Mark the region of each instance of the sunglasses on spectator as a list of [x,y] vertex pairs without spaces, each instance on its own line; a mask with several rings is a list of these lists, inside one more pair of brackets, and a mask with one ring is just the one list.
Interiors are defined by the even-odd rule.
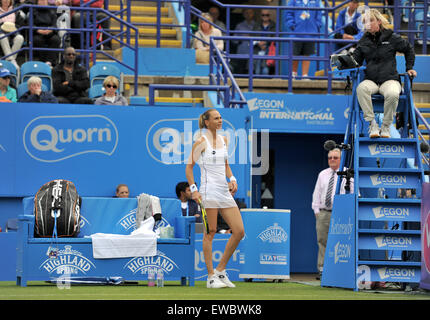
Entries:
[[65,55],[70,56],[76,56],[76,53],[68,53]]
[[108,88],[112,88],[117,89],[117,86],[115,85],[107,84],[106,87]]
[[261,14],[262,17],[266,16],[270,16],[270,14]]
[[329,160],[333,159],[337,160],[335,159],[339,159],[339,157],[337,156],[331,156],[333,157],[328,157]]

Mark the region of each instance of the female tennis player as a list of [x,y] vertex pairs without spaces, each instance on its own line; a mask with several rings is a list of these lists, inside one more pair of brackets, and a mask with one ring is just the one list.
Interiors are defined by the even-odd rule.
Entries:
[[[228,163],[227,142],[227,138],[216,133],[222,128],[222,118],[219,112],[215,109],[209,109],[199,117],[199,128],[203,129],[202,134],[193,145],[191,155],[186,167],[186,175],[192,194],[192,199],[198,202],[201,200],[203,206],[206,210],[209,228],[209,233],[204,233],[203,240],[203,250],[205,262],[208,273],[207,288],[213,288],[236,287],[228,278],[225,269],[228,262],[244,235],[244,228],[241,215],[233,196],[237,190],[237,182]],[[229,226],[232,231],[231,236],[226,245],[224,252],[216,269],[213,268],[212,257],[212,242],[217,229],[217,218],[218,210],[220,210],[222,216]],[[194,181],[193,168],[196,162],[200,165],[201,175],[200,189],[198,190]],[[230,179],[228,184],[226,177]]]

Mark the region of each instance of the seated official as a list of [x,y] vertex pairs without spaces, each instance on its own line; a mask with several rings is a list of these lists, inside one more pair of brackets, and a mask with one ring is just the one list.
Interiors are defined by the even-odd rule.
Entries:
[[18,100],[18,102],[33,102],[54,103],[58,103],[58,99],[50,93],[48,92],[42,91],[42,82],[41,78],[36,76],[31,76],[27,82],[28,90],[28,91],[21,96]]
[[201,211],[200,206],[196,203],[197,202],[193,200],[192,201],[190,188],[188,182],[183,181],[185,182],[179,182],[176,186],[176,194],[177,196],[181,201],[182,216],[194,216],[196,219],[197,224],[202,222]]
[[125,184],[119,184],[116,188],[116,197],[119,198],[129,198],[129,189],[127,185]]
[[[393,32],[387,19],[376,9],[370,9],[368,14],[364,14],[363,21],[366,30],[363,36],[358,43],[352,55],[359,65],[365,64],[366,68],[364,72],[365,78],[358,86],[356,90],[358,102],[363,112],[364,120],[369,123],[369,138],[391,138],[390,127],[394,118],[402,88],[399,75],[397,71],[396,58],[397,52],[403,53],[405,58],[405,70],[409,76],[414,77],[418,74],[413,68],[415,61],[415,54],[413,45],[399,35]],[[384,96],[384,116],[381,128],[375,119],[371,95],[379,93]]]

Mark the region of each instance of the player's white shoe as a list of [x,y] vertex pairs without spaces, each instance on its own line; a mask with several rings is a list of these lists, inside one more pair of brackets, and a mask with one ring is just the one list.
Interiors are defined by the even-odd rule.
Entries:
[[218,276],[214,274],[215,275],[211,275],[213,276],[208,277],[207,282],[207,288],[224,288],[228,286],[222,282],[218,277]]
[[224,283],[227,287],[234,288],[236,287],[228,278],[225,270],[224,270],[221,272],[216,269],[214,270],[215,274],[219,279],[222,283]]

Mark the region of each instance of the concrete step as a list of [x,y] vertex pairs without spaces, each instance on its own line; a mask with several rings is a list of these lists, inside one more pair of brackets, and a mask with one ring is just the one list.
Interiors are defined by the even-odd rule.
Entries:
[[[157,33],[157,28],[153,27],[142,27],[137,29],[140,37],[155,37]],[[161,29],[161,37],[165,37],[169,38],[173,37],[176,38],[177,34],[177,30],[173,29],[169,29],[163,28],[165,29]],[[119,28],[112,29],[112,33],[118,32],[119,34],[120,30]],[[131,30],[131,35],[135,34],[135,30]]]
[[[182,47],[182,42],[181,40],[161,39],[160,42],[161,47],[167,47],[171,48],[173,47],[178,48]],[[139,47],[156,47],[156,39],[139,39],[138,42]],[[131,45],[135,45],[135,39],[131,39],[130,41]]]
[[[131,8],[131,15],[139,15],[152,16],[156,16],[157,12],[157,7],[140,6],[132,4],[134,5]],[[108,11],[119,11],[120,9],[120,5],[116,5],[110,4],[109,5]],[[169,12],[168,8],[164,7],[162,7],[160,11],[161,11],[161,16],[168,16]],[[124,5],[123,9],[126,8]]]
[[[134,24],[142,23],[155,24],[157,23],[157,20],[155,16],[132,16],[131,19],[131,23]],[[161,17],[160,22],[163,24],[173,24],[173,18],[169,17]],[[111,19],[111,27],[115,28],[119,26],[119,21]]]

